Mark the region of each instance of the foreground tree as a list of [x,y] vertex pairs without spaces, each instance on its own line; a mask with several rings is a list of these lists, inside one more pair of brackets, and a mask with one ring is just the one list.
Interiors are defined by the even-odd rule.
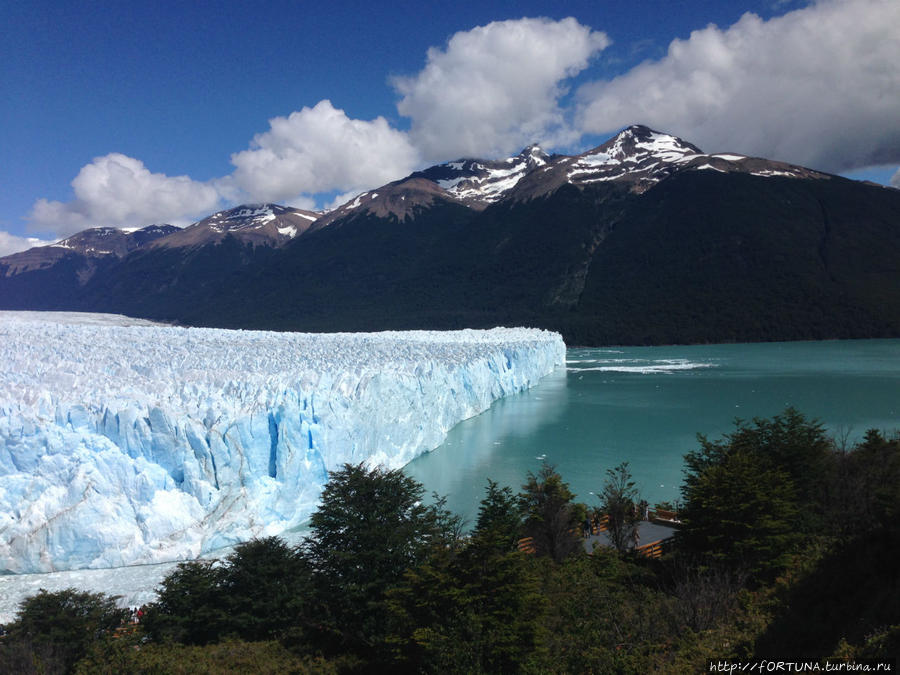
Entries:
[[524,535],[532,538],[537,554],[550,556],[558,563],[581,547],[578,534],[580,526],[586,515],[586,507],[572,502],[575,496],[552,465],[544,463],[537,474],[529,472],[518,499],[520,509],[524,518]]
[[302,628],[310,585],[308,567],[300,554],[276,536],[242,543],[223,561],[193,561],[182,563],[164,579],[158,591],[158,600],[148,606],[142,625],[147,634],[157,642],[174,641],[190,645],[203,645],[216,642],[230,636],[248,640],[271,640]]
[[835,466],[829,485],[828,496],[828,511],[829,521],[834,524],[845,539],[849,539],[874,528],[892,529],[897,530],[900,525],[900,436],[887,439],[878,430],[870,429],[866,433],[863,441],[850,452],[840,451],[836,453]]
[[158,600],[148,605],[146,613],[141,622],[143,628],[152,639],[159,642],[173,641],[191,645],[203,645],[220,640],[229,631],[225,606],[226,599],[222,590],[223,570],[217,561],[197,560],[180,563],[163,581],[158,589]]
[[[739,422],[737,432],[713,443],[701,437],[701,449],[685,456],[687,467],[683,488],[684,506],[680,514],[683,525],[677,536],[683,550],[732,569],[742,568],[758,580],[769,577],[782,568],[809,524],[809,515],[818,509],[820,502],[814,497],[822,490],[828,446],[817,423],[806,422],[802,415],[790,409],[782,416],[777,416],[770,421],[756,419],[751,427]],[[799,489],[794,479],[795,473],[802,485]]]
[[0,645],[0,671],[13,673],[48,672],[69,672],[77,661],[85,654],[93,642],[111,635],[114,630],[123,624],[129,615],[128,610],[116,608],[116,597],[83,592],[71,588],[56,592],[49,592],[43,589],[36,595],[21,602],[16,619],[8,628],[8,633]]
[[451,545],[458,538],[459,520],[445,512],[441,499],[436,505],[427,506],[422,503],[424,487],[400,471],[346,464],[342,469],[332,474],[321,496],[320,506],[310,519],[311,536],[305,540],[305,550],[315,579],[317,629],[316,643],[341,651],[352,650],[366,655],[380,647],[385,633],[384,616],[385,592],[401,580],[405,570],[419,566],[434,546]]
[[221,587],[225,598],[230,632],[244,640],[261,641],[282,637],[289,629],[293,630],[304,624],[307,599],[311,586],[309,568],[302,556],[278,537],[268,537],[241,544],[227,557],[221,578]]
[[794,408],[788,407],[784,412],[769,419],[756,418],[750,423],[740,420],[735,421],[736,431],[713,442],[699,435],[700,449],[684,455],[686,467],[683,494],[691,490],[707,468],[723,464],[729,456],[736,454],[752,454],[765,468],[782,472],[793,486],[795,501],[804,508],[796,514],[801,517],[794,525],[805,532],[816,532],[822,527],[821,517],[824,511],[825,489],[834,458],[833,444],[818,421],[808,419]]
[[225,640],[218,643],[200,646],[168,642],[163,644],[135,642],[131,640],[115,640],[110,643],[98,644],[76,666],[75,675],[245,675],[249,673],[256,675],[336,675],[341,672],[348,672],[354,664],[350,662],[337,660],[330,662],[318,657],[294,654],[278,641],[252,642]]
[[626,551],[632,544],[637,542],[637,531],[641,518],[637,505],[638,493],[631,475],[628,462],[624,462],[614,468],[606,471],[607,479],[599,496],[601,503],[600,508],[608,517],[608,528],[607,533],[611,544],[620,552]]
[[485,545],[491,545],[500,551],[507,551],[515,549],[522,527],[522,520],[516,499],[509,487],[500,488],[496,482],[488,479],[485,497],[481,501],[478,514],[472,536],[484,540]]
[[445,547],[433,548],[426,563],[407,571],[403,581],[387,593],[393,631],[388,639],[395,657],[404,669],[414,672],[519,672],[540,648],[542,640],[542,620],[545,609],[534,559],[516,550],[515,535],[518,524],[514,498],[509,488],[499,489],[496,483],[490,480],[481,504],[476,527],[466,545],[456,550]]

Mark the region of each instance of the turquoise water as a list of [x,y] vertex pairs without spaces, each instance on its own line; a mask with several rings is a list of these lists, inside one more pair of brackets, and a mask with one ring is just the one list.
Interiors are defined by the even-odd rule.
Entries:
[[683,454],[697,448],[697,432],[714,439],[733,431],[735,418],[770,417],[791,406],[822,422],[829,433],[858,441],[869,427],[889,431],[900,429],[900,340],[842,341],[567,350],[567,367],[552,374],[528,392],[498,401],[490,410],[453,428],[442,446],[406,465],[406,473],[423,483],[428,491],[446,495],[450,509],[473,521],[488,477],[518,491],[528,471],[538,471],[543,458],[555,466],[581,501],[595,506],[607,469],[627,460],[642,497],[651,502],[679,499]]

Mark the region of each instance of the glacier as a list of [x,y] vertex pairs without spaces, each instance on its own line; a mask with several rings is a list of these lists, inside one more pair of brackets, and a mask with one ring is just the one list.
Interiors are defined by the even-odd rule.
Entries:
[[565,347],[560,335],[538,329],[504,328],[481,330],[314,334],[176,327],[107,315],[42,312],[0,312],[0,569],[0,574],[40,573],[158,563],[195,558],[252,538],[283,533],[301,525],[314,509],[329,472],[348,462],[399,468],[418,455],[439,446],[452,426],[487,409],[494,399],[529,388],[565,361]]

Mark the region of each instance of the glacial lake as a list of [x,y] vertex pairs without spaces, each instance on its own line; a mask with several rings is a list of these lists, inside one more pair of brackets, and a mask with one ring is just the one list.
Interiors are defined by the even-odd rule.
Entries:
[[655,347],[569,348],[566,364],[529,391],[496,402],[488,411],[453,428],[442,446],[406,465],[405,472],[425,485],[426,491],[448,496],[448,508],[474,522],[488,477],[518,492],[528,472],[539,470],[543,459],[554,465],[582,502],[594,507],[609,468],[627,460],[641,495],[651,503],[679,500],[684,454],[698,447],[698,432],[714,440],[733,431],[735,418],[770,417],[791,406],[822,423],[829,434],[858,442],[869,427],[889,432],[900,429],[900,340],[835,341]]

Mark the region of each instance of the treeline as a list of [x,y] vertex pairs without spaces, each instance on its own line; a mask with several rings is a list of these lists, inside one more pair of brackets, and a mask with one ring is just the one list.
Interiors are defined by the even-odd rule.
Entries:
[[[470,530],[437,499],[426,505],[422,486],[400,472],[346,465],[331,476],[304,542],[295,548],[274,537],[241,544],[225,560],[184,562],[161,583],[158,600],[144,608],[138,625],[107,596],[74,591],[43,592],[24,601],[0,646],[0,671],[21,673],[368,672],[511,673],[701,672],[709,659],[895,658],[900,650],[900,439],[871,431],[853,448],[827,437],[821,426],[791,409],[772,419],[741,423],[721,440],[699,439],[699,449],[687,454],[680,527],[670,551],[659,560],[641,557],[628,545],[641,513],[626,463],[610,470],[598,490],[599,504],[580,504],[553,466],[529,475],[519,494],[488,480],[476,521]],[[610,547],[585,553],[583,524],[601,513],[608,518]],[[522,537],[531,537],[534,554],[517,550]]]

